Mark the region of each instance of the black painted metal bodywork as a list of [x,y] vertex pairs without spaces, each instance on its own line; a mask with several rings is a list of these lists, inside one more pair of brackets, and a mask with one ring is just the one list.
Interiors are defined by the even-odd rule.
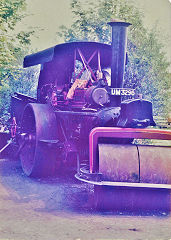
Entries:
[[[94,42],[76,42],[60,44],[48,49],[25,57],[24,62],[25,67],[41,64],[41,68],[37,90],[37,99],[36,99],[17,93],[12,97],[12,116],[16,118],[20,130],[19,135],[22,135],[22,131],[30,120],[26,119],[28,110],[30,117],[35,124],[37,130],[32,127],[23,135],[25,140],[32,146],[34,146],[36,152],[37,145],[32,143],[36,133],[42,131],[45,127],[47,135],[45,139],[39,139],[38,142],[57,148],[60,161],[65,162],[70,158],[71,154],[78,153],[81,159],[88,159],[88,139],[90,131],[96,127],[118,127],[116,126],[126,127],[130,126],[137,127],[142,127],[154,124],[152,113],[152,106],[150,102],[145,100],[134,99],[127,101],[121,103],[122,94],[117,94],[122,92],[127,95],[131,91],[123,90],[123,84],[126,55],[127,27],[131,24],[123,22],[110,22],[112,29],[112,43],[111,45]],[[48,117],[49,122],[56,121],[56,139],[51,139],[52,126],[47,127],[36,123],[40,121],[44,122]],[[39,114],[40,110],[46,109],[45,113]],[[78,73],[75,71],[79,69],[78,63],[82,65]],[[44,124],[48,124],[46,120]],[[39,133],[38,136],[43,136]]]

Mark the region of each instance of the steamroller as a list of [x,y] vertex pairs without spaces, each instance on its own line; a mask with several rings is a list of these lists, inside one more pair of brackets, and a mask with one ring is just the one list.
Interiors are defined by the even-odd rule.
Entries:
[[16,92],[11,99],[11,141],[18,146],[17,155],[20,159],[23,172],[29,177],[46,177],[60,172],[65,169],[69,170],[74,168],[76,172],[75,177],[79,180],[94,186],[94,197],[92,201],[93,206],[99,209],[123,211],[170,211],[171,207],[170,201],[171,179],[171,149],[170,145],[171,135],[171,130],[156,129],[152,109],[152,102],[136,96],[135,89],[124,88],[124,74],[128,56],[126,51],[127,41],[127,30],[130,23],[114,20],[109,23],[112,30],[112,40],[110,45],[96,42],[72,42],[60,44],[45,50],[24,57],[24,68],[40,64],[41,65],[37,89],[37,96],[33,98]]

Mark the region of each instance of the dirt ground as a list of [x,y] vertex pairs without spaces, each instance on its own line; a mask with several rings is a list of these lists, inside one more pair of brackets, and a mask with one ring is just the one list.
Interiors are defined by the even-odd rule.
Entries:
[[171,216],[164,213],[154,216],[153,215],[145,216],[141,215],[137,216],[134,215],[130,216],[126,215],[121,212],[116,213],[108,212],[99,212],[94,210],[89,206],[88,202],[92,194],[92,190],[85,184],[81,183],[75,179],[73,175],[67,176],[58,176],[48,179],[30,179],[23,174],[19,162],[6,159],[0,159],[0,240],[85,240],[123,240],[127,239],[134,240],[171,240]]

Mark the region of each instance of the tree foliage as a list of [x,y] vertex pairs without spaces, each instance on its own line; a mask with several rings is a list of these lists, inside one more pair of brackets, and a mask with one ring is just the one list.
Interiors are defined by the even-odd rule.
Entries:
[[85,1],[76,0],[72,0],[71,5],[71,9],[74,17],[74,21],[70,28],[63,26],[57,34],[65,39],[66,42],[82,40],[96,41],[110,44],[111,40],[111,31],[110,26],[106,23],[114,19],[119,19],[124,20],[133,24],[129,27],[128,36],[128,44],[127,48],[129,60],[126,67],[125,80],[125,86],[135,88],[137,93],[142,93],[144,98],[150,99],[153,103],[155,114],[165,114],[170,110],[166,100],[169,98],[169,91],[167,91],[171,83],[168,72],[169,64],[166,59],[163,46],[160,41],[160,37],[156,29],[148,30],[143,26],[143,13],[138,10],[135,6],[126,0],[107,0],[93,1],[89,0]]
[[[0,49],[1,53],[0,58],[0,116],[2,116],[9,113],[10,101],[10,97],[15,91],[19,91],[26,94],[31,92],[31,88],[34,84],[33,78],[32,74],[36,71],[27,70],[23,70],[22,65],[23,58],[28,50],[28,46],[30,43],[30,37],[34,31],[25,32],[23,31],[16,33],[15,28],[16,24],[24,17],[24,12],[26,8],[26,4],[25,0],[1,0],[0,3]],[[26,80],[27,76],[32,76],[32,79]]]
[[0,88],[0,112],[0,116],[7,120],[10,116],[9,112],[10,108],[10,102],[11,96],[15,93],[13,92],[18,92],[24,94],[35,97],[36,87],[36,79],[38,78],[38,74],[37,67],[33,67],[35,68],[29,68],[25,70],[16,68],[12,70],[10,69],[9,68],[7,75],[6,73],[6,78],[3,79],[2,84]]
[[17,56],[21,54],[21,49],[20,44],[26,45],[26,44],[30,43],[29,38],[33,31],[28,32],[24,32],[22,31],[18,33],[15,33],[15,27],[18,22],[24,17],[23,12],[25,9],[26,5],[25,0],[1,0],[0,5],[0,50],[1,48],[0,64],[1,68],[6,66],[10,64],[14,65],[14,63],[18,64],[19,63],[17,57]]

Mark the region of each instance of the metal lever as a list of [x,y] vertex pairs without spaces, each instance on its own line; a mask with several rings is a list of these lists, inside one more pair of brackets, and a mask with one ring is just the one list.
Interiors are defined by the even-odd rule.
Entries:
[[0,151],[1,154],[13,141],[12,137],[7,143]]

